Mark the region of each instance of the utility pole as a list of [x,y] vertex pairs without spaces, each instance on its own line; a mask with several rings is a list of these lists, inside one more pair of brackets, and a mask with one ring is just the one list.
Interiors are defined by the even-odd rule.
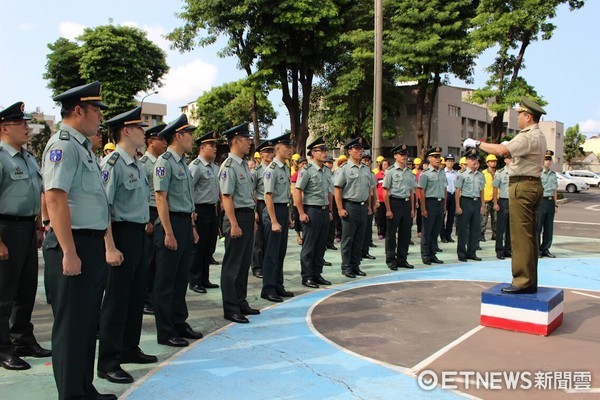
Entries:
[[383,0],[375,0],[375,30],[374,51],[375,55],[374,66],[374,78],[373,123],[373,131],[372,154],[373,159],[374,159],[381,154],[381,144],[382,138],[381,134],[382,96],[382,53],[383,31]]

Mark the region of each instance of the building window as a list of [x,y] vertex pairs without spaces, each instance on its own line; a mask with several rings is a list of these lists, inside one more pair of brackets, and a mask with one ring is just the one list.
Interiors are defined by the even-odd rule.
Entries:
[[450,105],[448,105],[448,114],[451,116],[460,117],[461,115],[461,108],[456,106]]

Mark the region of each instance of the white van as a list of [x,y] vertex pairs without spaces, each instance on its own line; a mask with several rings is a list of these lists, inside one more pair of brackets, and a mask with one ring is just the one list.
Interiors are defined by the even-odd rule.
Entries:
[[590,171],[584,170],[571,170],[563,172],[568,177],[577,178],[583,180],[591,186],[589,187],[594,186],[599,187],[600,183],[600,176]]

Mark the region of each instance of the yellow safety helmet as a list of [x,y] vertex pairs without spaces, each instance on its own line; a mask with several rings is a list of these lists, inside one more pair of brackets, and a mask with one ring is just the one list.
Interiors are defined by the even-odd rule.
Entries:
[[299,160],[301,158],[300,154],[296,154],[298,153],[294,154],[292,157],[292,160],[295,161]]
[[347,156],[343,154],[339,156],[338,159],[339,160],[347,161]]
[[422,164],[422,160],[418,157],[416,157],[413,162],[414,165],[418,165]]
[[497,161],[497,157],[493,154],[489,154],[486,158],[485,160],[487,164],[488,161]]
[[255,152],[254,154],[254,158],[257,159],[257,158],[261,158],[260,154],[259,152]]
[[114,151],[116,148],[115,144],[111,142],[109,142],[104,146],[103,151],[108,151],[106,150]]
[[386,158],[381,155],[376,158],[376,162],[378,162],[378,163],[383,161],[383,160]]
[[459,163],[460,164],[467,164],[466,157],[464,157],[464,156],[460,158]]

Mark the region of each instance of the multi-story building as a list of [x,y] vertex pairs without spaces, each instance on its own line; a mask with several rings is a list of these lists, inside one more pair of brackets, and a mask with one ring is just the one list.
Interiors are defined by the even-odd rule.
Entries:
[[[167,108],[166,104],[145,102],[142,105],[142,118],[143,122],[149,125],[149,127],[153,127],[160,124],[164,122],[164,118],[167,114]],[[138,101],[137,106],[141,105]]]
[[196,118],[195,114],[196,108],[197,110],[197,105],[196,101],[192,101],[180,107],[181,112],[186,115],[190,124],[198,126],[200,121]]

